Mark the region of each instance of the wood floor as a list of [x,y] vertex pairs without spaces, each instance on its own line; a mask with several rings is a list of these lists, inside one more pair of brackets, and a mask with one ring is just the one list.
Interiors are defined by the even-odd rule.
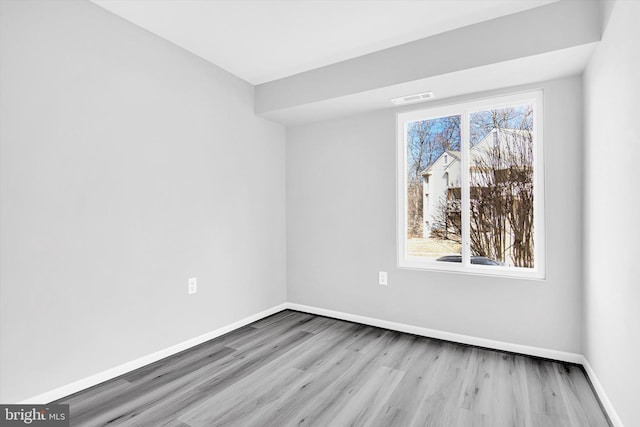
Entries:
[[610,426],[581,366],[462,345],[293,311],[284,311],[196,347],[56,402],[70,404],[71,426],[98,426],[102,425],[195,427],[200,426],[288,426],[292,425],[341,426],[506,426]]

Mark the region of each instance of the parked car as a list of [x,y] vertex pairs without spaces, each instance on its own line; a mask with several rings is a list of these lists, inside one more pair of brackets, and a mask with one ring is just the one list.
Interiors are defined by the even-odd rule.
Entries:
[[[491,259],[484,256],[471,256],[471,264],[482,265],[487,265],[498,266],[503,264]],[[437,259],[437,261],[450,262],[455,262],[462,263],[462,255],[447,255],[441,257]]]

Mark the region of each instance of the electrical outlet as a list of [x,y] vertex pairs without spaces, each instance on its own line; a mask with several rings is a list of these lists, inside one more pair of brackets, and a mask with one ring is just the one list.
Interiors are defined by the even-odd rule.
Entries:
[[388,282],[387,281],[387,272],[379,272],[379,285],[387,286]]
[[188,279],[188,294],[193,294],[197,293],[197,278],[195,277]]

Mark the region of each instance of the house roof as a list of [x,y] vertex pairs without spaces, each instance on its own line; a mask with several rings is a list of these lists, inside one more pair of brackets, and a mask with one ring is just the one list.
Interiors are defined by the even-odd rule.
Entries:
[[[478,166],[475,161],[490,156],[496,146],[501,152],[507,153],[514,149],[511,144],[507,135],[517,138],[524,138],[525,133],[529,131],[519,129],[502,128],[498,130],[498,139],[494,143],[493,136],[496,129],[494,129],[490,132],[481,140],[472,147],[470,151],[471,159],[471,167],[478,170]],[[500,156],[494,160],[499,162],[500,167],[509,167],[510,163]]]
[[[422,176],[426,176],[431,175],[434,165],[446,154],[451,155],[455,160],[461,161],[461,151],[445,150],[438,158],[421,173]],[[494,129],[489,132],[477,143],[471,149],[472,152],[477,151],[487,146],[488,142],[492,136]],[[504,138],[502,137],[505,133],[518,134],[522,134],[526,131],[520,129],[500,128],[499,131],[499,143],[504,145]],[[449,162],[445,168],[448,169],[453,162]]]
[[504,144],[504,134],[509,133],[517,135],[523,135],[526,131],[521,129],[503,128],[494,128],[485,135],[485,136],[474,145],[471,149],[472,150],[476,149],[484,144],[492,138],[493,133],[497,130],[499,134],[498,140],[500,144]]

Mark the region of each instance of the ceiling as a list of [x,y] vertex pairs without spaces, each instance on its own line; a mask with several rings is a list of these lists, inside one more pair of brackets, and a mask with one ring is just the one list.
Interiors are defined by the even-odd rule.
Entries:
[[209,61],[252,84],[257,85],[367,54],[458,28],[552,3],[558,0],[340,0],[101,0],[91,0],[109,11]]

